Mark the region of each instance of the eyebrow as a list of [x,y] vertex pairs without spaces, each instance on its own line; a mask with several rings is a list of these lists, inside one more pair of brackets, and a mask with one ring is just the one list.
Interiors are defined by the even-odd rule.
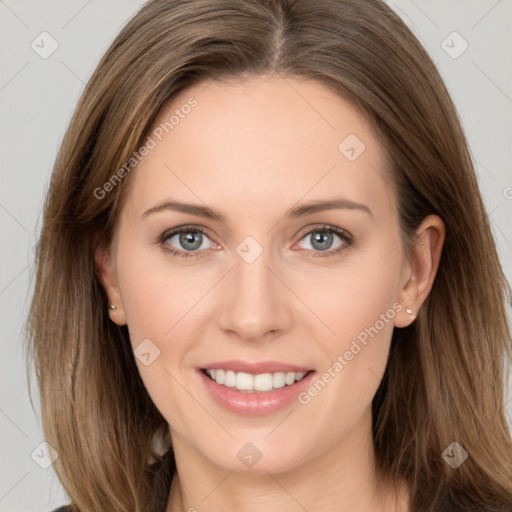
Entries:
[[[346,209],[362,211],[373,217],[373,213],[367,205],[342,198],[337,199],[314,201],[292,208],[285,213],[284,217],[290,219],[303,217],[317,212],[334,209]],[[225,222],[225,216],[220,213],[215,211],[208,207],[194,204],[186,203],[168,199],[145,211],[142,216],[143,219],[154,213],[168,210],[180,212]]]

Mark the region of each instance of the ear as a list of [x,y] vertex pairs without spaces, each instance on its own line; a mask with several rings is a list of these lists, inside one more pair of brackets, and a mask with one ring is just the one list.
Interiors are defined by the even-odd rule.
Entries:
[[423,221],[417,231],[417,239],[410,258],[405,268],[403,282],[399,291],[398,300],[403,308],[395,317],[395,327],[405,327],[411,324],[416,316],[418,311],[430,292],[438,269],[445,237],[445,224],[438,215],[429,215]]
[[96,273],[105,290],[108,299],[109,305],[113,304],[117,308],[113,309],[109,308],[109,314],[112,321],[118,325],[126,325],[126,316],[121,294],[118,284],[118,280],[114,263],[113,251],[111,247],[106,247],[102,244],[99,244],[94,251],[94,260]]

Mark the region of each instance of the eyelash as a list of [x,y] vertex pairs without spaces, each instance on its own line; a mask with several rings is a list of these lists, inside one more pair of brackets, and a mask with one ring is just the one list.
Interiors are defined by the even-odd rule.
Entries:
[[[306,250],[314,253],[310,257],[332,257],[337,255],[352,245],[354,241],[351,235],[346,231],[340,228],[325,224],[316,226],[303,234],[300,238],[300,240],[315,232],[326,232],[333,233],[339,236],[344,243],[334,250],[318,251]],[[165,232],[157,238],[157,243],[161,245],[165,251],[169,252],[173,256],[185,259],[192,257],[202,257],[197,255],[202,251],[197,250],[193,251],[179,251],[169,247],[166,243],[168,239],[177,234],[192,232],[196,232],[200,233],[206,237],[211,238],[202,229],[192,225],[188,225]]]

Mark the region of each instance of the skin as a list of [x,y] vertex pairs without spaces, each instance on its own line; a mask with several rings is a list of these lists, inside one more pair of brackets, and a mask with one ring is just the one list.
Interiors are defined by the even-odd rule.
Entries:
[[[161,353],[148,367],[136,360],[145,385],[153,401],[169,423],[178,468],[166,511],[258,511],[337,510],[342,502],[344,512],[409,511],[409,499],[403,485],[398,496],[378,483],[371,432],[371,403],[385,370],[393,330],[415,321],[405,310],[406,306],[416,313],[430,292],[439,262],[445,233],[443,222],[436,216],[426,217],[418,230],[419,238],[411,258],[405,258],[400,239],[396,198],[383,169],[384,154],[369,125],[351,105],[319,82],[267,75],[226,83],[200,83],[174,97],[158,115],[155,128],[193,95],[198,104],[141,162],[130,176],[112,246],[98,248],[95,256],[97,271],[110,301],[118,306],[110,319],[120,325],[127,324],[134,349],[148,337]],[[321,376],[366,328],[394,306],[401,309],[323,389],[305,405],[295,402],[281,411],[256,418],[225,411],[206,392],[195,370],[210,362],[228,359],[285,361],[313,368]],[[160,244],[154,241],[164,232],[189,223],[207,232],[201,245],[202,256],[182,259],[165,252],[165,246],[186,252],[177,235]],[[292,220],[285,217],[286,210],[309,201],[345,198],[366,205],[373,214],[355,209],[330,209]],[[141,218],[145,211],[170,198],[209,207],[225,216],[224,222],[166,209]],[[340,253],[320,258],[311,232],[324,223],[348,231],[355,241],[349,246],[335,234],[327,251],[346,245]],[[355,134],[367,146],[357,159],[349,161],[337,147],[350,134]],[[264,250],[251,265],[236,253],[236,247],[248,236],[252,236]],[[236,454],[250,440],[263,455],[251,469],[243,466]]]

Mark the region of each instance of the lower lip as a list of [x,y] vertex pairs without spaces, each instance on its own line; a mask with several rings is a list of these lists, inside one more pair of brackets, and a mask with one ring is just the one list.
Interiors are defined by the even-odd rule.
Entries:
[[298,394],[305,390],[310,384],[316,372],[312,371],[299,381],[291,385],[286,385],[281,388],[266,392],[249,393],[236,390],[236,388],[231,388],[218,384],[205,374],[202,370],[198,370],[201,378],[206,388],[217,403],[232,412],[245,415],[263,415],[272,413],[280,410],[289,405],[297,399]]

